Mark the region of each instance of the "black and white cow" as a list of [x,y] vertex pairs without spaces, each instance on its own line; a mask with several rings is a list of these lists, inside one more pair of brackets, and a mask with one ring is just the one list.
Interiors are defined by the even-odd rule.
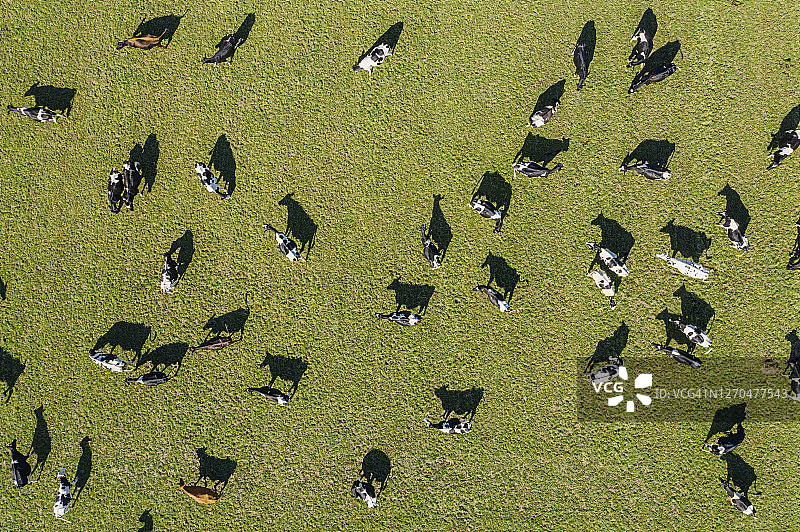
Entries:
[[160,288],[162,292],[168,292],[174,288],[179,276],[177,267],[179,266],[176,261],[172,259],[169,253],[163,253],[164,260],[164,264],[162,272]]
[[626,172],[632,170],[645,177],[652,180],[665,180],[670,178],[671,174],[669,170],[656,165],[654,165],[647,163],[642,163],[628,166],[622,165],[619,169],[619,171]]
[[149,373],[144,374],[137,378],[126,378],[125,381],[127,384],[136,383],[142,384],[146,386],[155,386],[166,383],[169,379],[165,373],[158,371],[154,371]]
[[709,277],[709,271],[700,264],[687,259],[676,257],[670,257],[669,255],[661,253],[663,254],[656,254],[656,257],[665,260],[669,265],[688,277],[698,279],[704,281]]
[[716,455],[721,456],[730,453],[741,445],[745,438],[745,431],[741,423],[739,423],[736,428],[736,434],[732,430],[725,432],[726,435],[718,439],[713,443],[708,443],[704,444],[704,450]]
[[547,177],[552,173],[559,171],[563,168],[563,164],[557,163],[551,170],[532,161],[528,162],[522,162],[520,161],[513,164],[513,168],[515,172],[518,172],[527,177],[536,178]]
[[467,420],[458,418],[453,418],[449,420],[442,419],[439,423],[433,424],[426,417],[425,420],[426,427],[438,430],[444,433],[451,434],[465,434],[471,432],[472,428],[471,422]]
[[125,202],[129,210],[133,211],[133,199],[136,193],[138,186],[141,181],[140,168],[140,164],[138,161],[131,163],[131,161],[125,161],[123,164],[123,173],[125,188]]
[[367,71],[370,76],[372,68],[383,63],[388,56],[392,55],[392,51],[389,45],[385,43],[379,43],[369,50],[369,51],[360,61],[353,65],[353,70],[355,71],[362,70]]
[[615,294],[615,288],[611,278],[607,273],[599,269],[595,269],[586,274],[593,279],[597,287],[600,289],[601,293],[609,298],[610,307],[613,311],[616,307],[616,303],[614,298]]
[[277,404],[280,406],[288,406],[291,397],[277,389],[266,386],[258,388],[246,388],[245,391],[251,394],[256,393]]
[[8,104],[7,109],[9,113],[14,111],[35,121],[40,122],[52,121],[57,123],[57,118],[63,118],[63,115],[54,112],[42,107],[37,106],[35,107],[15,107]]
[[132,371],[132,368],[128,368],[130,363],[111,353],[106,354],[101,350],[90,349],[89,354],[92,361],[101,367],[114,372]]
[[728,237],[732,244],[732,246],[739,250],[746,250],[749,246],[749,240],[741,233],[739,223],[729,216],[726,211],[723,211],[715,213],[722,218],[721,223],[719,226],[726,229]]
[[475,210],[479,214],[483,217],[496,221],[496,225],[493,232],[496,233],[500,232],[503,224],[503,213],[496,208],[491,202],[480,198],[475,198],[470,202],[469,206]]
[[703,331],[694,325],[686,323],[679,319],[669,318],[668,322],[672,324],[685,335],[688,340],[701,347],[706,347],[710,349],[706,352],[710,352],[712,348],[712,339]]
[[195,167],[198,177],[205,188],[210,192],[217,194],[222,199],[226,199],[230,198],[230,194],[223,192],[216,183],[216,178],[210,170],[205,164],[198,162]]
[[124,189],[123,175],[114,169],[109,175],[108,186],[108,198],[110,209],[112,213],[119,213]]
[[407,310],[403,311],[399,311],[388,314],[375,313],[377,319],[385,319],[404,326],[418,325],[422,320],[422,316]]
[[201,63],[207,63],[218,64],[231,60],[237,48],[244,42],[243,38],[236,39],[235,34],[230,34],[223,39],[217,46],[218,50],[211,58],[202,57]]
[[729,482],[719,478],[733,507],[748,516],[755,516],[755,511],[751,502],[747,499],[745,495],[734,490],[731,486]]
[[557,111],[557,107],[560,102],[559,100],[555,100],[555,102],[540,109],[533,112],[529,118],[529,127],[541,127],[550,121],[553,116]]
[[279,248],[282,253],[292,262],[298,261],[306,261],[300,254],[298,247],[294,241],[288,238],[285,234],[278,231],[272,226],[269,223],[262,226],[268,230],[273,232]]
[[778,149],[773,156],[773,162],[768,166],[767,170],[775,168],[781,164],[785,158],[789,156],[800,147],[800,129],[796,130],[790,130],[785,132],[785,136],[780,144]]
[[426,223],[421,226],[423,249],[423,254],[430,264],[433,269],[438,269],[441,265],[441,258],[438,250],[432,241],[430,237],[427,236]]
[[640,31],[631,38],[631,42],[635,42],[633,49],[628,59],[627,67],[632,67],[644,63],[652,51],[653,46],[652,37],[644,29],[640,29]]
[[16,438],[7,447],[7,448],[11,455],[11,470],[12,480],[16,488],[21,488],[28,484],[35,482],[30,479],[31,476],[32,469],[27,460],[30,455],[24,455],[18,451],[16,444]]
[[490,287],[486,285],[477,285],[472,291],[480,291],[484,293],[488,298],[491,303],[495,306],[502,312],[510,312],[510,306],[508,302],[497,291]]
[[361,476],[359,475],[358,479],[352,484],[351,491],[352,497],[360,499],[365,502],[368,508],[377,508],[377,498],[374,486],[369,483],[361,482]]
[[686,365],[694,369],[699,369],[701,366],[701,360],[685,351],[667,346],[657,343],[650,344],[656,349],[670,356],[678,362]]
[[797,401],[800,401],[800,367],[798,366],[798,362],[794,361],[790,358],[787,362],[787,366],[789,369],[789,374],[784,375],[784,377],[789,377],[791,392],[790,398]]
[[645,85],[662,81],[677,71],[678,67],[673,63],[660,66],[643,75],[639,82],[631,86],[628,92],[632,93],[636,92]]
[[[212,331],[210,329],[205,340],[197,346],[187,348],[189,353],[199,350],[220,350],[227,347],[242,339],[233,340],[232,334],[229,333],[227,323],[225,328],[227,335],[223,335],[221,332],[211,338]],[[241,331],[243,338],[243,328]]]
[[56,500],[53,506],[54,515],[58,519],[62,519],[68,510],[73,499],[72,492],[72,483],[67,480],[66,474],[66,470],[63,466],[58,473],[57,478],[60,482]]
[[573,61],[576,69],[575,74],[580,78],[577,86],[577,90],[580,90],[583,86],[588,75],[588,70],[589,58],[585,43],[581,43],[576,46],[573,55]]
[[601,247],[594,242],[587,242],[587,245],[598,253],[598,257],[602,261],[604,265],[616,275],[620,277],[625,277],[629,275],[629,269],[625,263],[628,257],[620,258],[614,253],[608,249]]
[[[605,365],[590,373],[585,373],[588,380],[594,384],[602,384],[610,381],[618,375],[620,374],[621,361],[619,357],[611,356],[608,359],[609,364]],[[627,377],[627,374],[621,376]]]

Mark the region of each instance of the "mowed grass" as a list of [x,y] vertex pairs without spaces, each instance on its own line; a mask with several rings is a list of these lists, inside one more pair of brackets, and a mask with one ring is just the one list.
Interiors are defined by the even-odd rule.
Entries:
[[[148,530],[139,517],[148,510],[155,530],[404,530],[435,529],[516,530],[785,530],[800,517],[795,500],[799,429],[795,423],[750,423],[740,455],[757,473],[756,521],[731,509],[717,480],[726,464],[698,450],[712,420],[664,424],[583,424],[576,419],[574,362],[624,322],[632,329],[624,357],[645,356],[664,333],[656,313],[681,306],[672,293],[685,281],[653,256],[669,250],[669,237],[659,231],[670,219],[712,236],[712,246],[701,262],[712,269],[711,284],[685,283],[716,310],[710,365],[737,355],[787,357],[786,333],[798,326],[796,300],[800,279],[783,269],[795,235],[798,159],[766,174],[766,145],[798,98],[797,57],[791,31],[800,18],[788,3],[582,2],[442,2],[146,2],[135,6],[118,2],[3,2],[0,37],[4,45],[2,102],[32,106],[24,92],[34,83],[77,89],[70,116],[56,124],[40,124],[9,114],[0,133],[0,210],[3,232],[0,278],[9,286],[0,307],[0,347],[26,364],[9,404],[0,409],[3,443],[16,437],[25,451],[35,431],[34,409],[42,405],[52,443],[40,482],[17,492],[6,477],[0,495],[0,512],[13,530],[54,529],[55,474],[63,464],[74,475],[83,436],[91,437],[92,471],[79,502],[67,516],[77,530]],[[242,341],[222,351],[187,353],[177,379],[155,389],[123,385],[123,378],[92,365],[86,351],[118,320],[151,326],[146,351],[171,342],[200,343],[207,318],[245,306],[251,308]],[[527,119],[541,91],[566,78],[566,91],[554,120],[534,133],[571,142],[557,159],[566,169],[542,181],[512,175],[509,165],[528,134]],[[585,275],[592,254],[583,242],[601,238],[592,221],[601,212],[634,234],[631,274],[622,284],[615,312]],[[647,6],[658,18],[657,46],[680,39],[679,72],[666,81],[627,95],[633,72],[624,66],[631,34]],[[110,215],[105,199],[107,175],[152,133],[159,143],[158,171],[151,191],[135,199],[135,212]],[[291,192],[320,229],[307,263],[289,264],[261,225],[285,227],[287,212],[277,201]],[[434,388],[484,389],[471,434],[452,438],[424,428],[422,418],[441,414]],[[300,356],[310,365],[289,408],[281,408],[243,391],[269,382],[269,370],[257,367],[267,353]],[[201,508],[176,489],[178,479],[195,480],[202,446],[211,455],[237,461],[220,503]],[[436,287],[422,326],[409,329],[374,320],[373,313],[395,309],[389,285],[395,279]],[[671,180],[656,183],[616,171],[623,157],[645,138],[675,142]],[[466,206],[476,184],[485,172],[499,172],[513,187],[511,206],[501,235]],[[236,159],[236,188],[225,203],[204,190],[193,172],[224,133]],[[502,256],[522,276],[507,316],[470,289],[489,277],[482,263],[489,252]],[[751,215],[749,252],[741,257],[729,247],[713,213],[726,205],[719,192],[727,183],[738,192]],[[349,488],[370,449],[387,453],[392,474],[375,511],[350,498]],[[442,194],[441,207],[454,235],[442,268],[432,271],[422,256],[417,227],[430,218],[434,194]],[[166,50],[113,50],[144,18],[186,13]],[[162,252],[189,229],[196,249],[187,273],[170,295],[158,291]],[[395,54],[369,76],[350,67],[383,31],[400,20],[405,24]],[[570,53],[588,20],[595,21],[598,42],[586,87],[576,93]],[[222,36],[237,29],[249,12],[256,23],[231,65],[200,65]]]

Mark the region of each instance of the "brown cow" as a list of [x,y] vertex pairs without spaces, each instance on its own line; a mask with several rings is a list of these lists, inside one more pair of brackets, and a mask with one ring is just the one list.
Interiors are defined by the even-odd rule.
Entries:
[[119,50],[126,46],[138,48],[145,50],[148,50],[158,46],[166,48],[161,42],[167,30],[165,29],[160,36],[148,34],[147,35],[135,36],[117,43],[116,49]]
[[194,500],[201,504],[213,504],[219,499],[220,494],[212,489],[206,487],[196,486],[187,486],[182,479],[180,479],[178,488],[186,492]]

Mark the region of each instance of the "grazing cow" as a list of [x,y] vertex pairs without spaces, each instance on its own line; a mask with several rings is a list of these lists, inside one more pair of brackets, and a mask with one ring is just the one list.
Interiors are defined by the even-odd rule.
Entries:
[[38,122],[43,122],[50,121],[57,122],[57,118],[63,118],[63,115],[54,112],[39,106],[33,107],[15,107],[9,104],[7,107],[8,112],[16,111],[20,114]]
[[358,479],[352,484],[351,491],[352,497],[360,499],[365,502],[368,508],[377,508],[377,498],[374,487],[369,483],[365,483],[361,481],[361,476],[359,475]]
[[633,170],[651,180],[665,180],[671,177],[671,174],[669,170],[658,166],[647,163],[641,163],[634,165],[626,166],[624,165],[620,166],[619,171],[626,172],[630,170]]
[[722,223],[718,225],[727,230],[727,235],[732,244],[732,246],[739,250],[746,250],[749,246],[748,240],[742,233],[739,228],[739,224],[732,218],[725,211],[715,213],[722,218]]
[[92,361],[101,367],[116,372],[132,371],[133,368],[128,368],[130,363],[111,353],[107,354],[101,350],[90,349],[89,354]]
[[277,404],[280,406],[288,406],[291,397],[277,389],[266,386],[258,388],[252,388],[248,387],[245,391],[249,393],[256,393]]
[[427,236],[426,223],[421,226],[423,249],[423,254],[430,264],[433,269],[438,269],[441,265],[441,261],[438,249],[436,247],[433,243],[430,237]]
[[660,66],[647,73],[641,78],[639,82],[631,86],[628,92],[631,93],[637,92],[641,88],[646,85],[662,81],[677,71],[677,66],[673,63]]
[[142,375],[137,378],[126,378],[125,381],[127,384],[136,383],[142,384],[146,386],[156,386],[167,382],[169,379],[165,373],[157,371],[155,371]]
[[222,199],[226,199],[230,198],[230,194],[222,192],[216,182],[215,176],[213,174],[205,164],[198,162],[195,167],[198,177],[205,188],[210,192],[217,194]]
[[708,347],[710,352],[712,348],[712,340],[706,333],[699,328],[693,325],[685,323],[679,319],[668,318],[670,319],[666,320],[680,330],[686,337],[691,342],[701,347]]
[[298,261],[306,261],[300,254],[298,247],[294,241],[288,238],[285,234],[278,231],[272,226],[269,223],[262,226],[268,230],[273,232],[275,234],[275,238],[278,244],[280,251],[285,254],[288,259],[293,262]]
[[455,418],[448,420],[442,419],[439,423],[433,424],[426,418],[424,419],[426,427],[438,430],[444,433],[451,434],[465,434],[471,432],[472,428],[471,422],[465,419]]
[[606,248],[602,248],[594,242],[587,242],[588,246],[597,252],[600,259],[605,265],[608,268],[616,275],[620,277],[625,277],[629,275],[629,270],[625,263],[627,259],[627,256],[621,259],[613,252]]
[[708,443],[704,444],[704,450],[716,455],[721,456],[731,452],[737,448],[743,443],[745,436],[745,431],[741,423],[738,423],[735,435],[732,430],[727,431],[725,436],[710,444]]
[[203,63],[208,63],[217,64],[225,62],[229,60],[232,62],[232,57],[238,47],[244,42],[243,38],[236,39],[235,34],[230,34],[223,39],[217,47],[218,49],[216,53],[210,58],[203,57],[201,61]]
[[32,469],[27,460],[29,456],[24,455],[18,451],[16,444],[16,438],[7,447],[7,448],[11,455],[11,470],[12,480],[16,488],[21,488],[28,484],[35,482],[30,479],[31,476]]
[[528,162],[520,162],[513,163],[513,168],[515,172],[520,172],[523,176],[534,178],[547,177],[552,173],[559,171],[563,168],[563,164],[557,163],[551,170],[532,161]]
[[621,360],[615,356],[610,356],[608,360],[610,364],[603,366],[593,372],[585,374],[588,380],[594,384],[602,384],[610,381],[615,377],[620,374]]
[[193,485],[194,486],[189,486],[185,485],[183,480],[181,477],[178,488],[188,494],[194,500],[201,504],[213,504],[219,499],[220,494],[212,489],[206,487]]
[[[773,162],[768,166],[767,170],[775,168],[781,164],[783,160],[792,154],[794,150],[798,149],[800,146],[800,129],[796,130],[790,130],[785,132],[785,135],[778,149],[773,156]],[[9,105],[9,110],[13,109]]]
[[652,51],[653,46],[652,37],[643,28],[638,33],[631,38],[631,42],[635,42],[633,49],[628,59],[627,67],[632,67],[644,63]]
[[57,476],[60,482],[56,500],[53,506],[54,516],[59,519],[63,519],[63,517],[68,510],[73,499],[72,492],[72,483],[69,482],[66,477],[66,471],[64,467],[62,467]]
[[165,29],[160,36],[149,34],[134,37],[118,42],[116,46],[116,50],[119,50],[125,47],[131,47],[145,50],[149,50],[157,46],[166,48],[166,45],[162,44],[162,40],[168,29]]
[[573,55],[573,61],[576,68],[575,73],[579,78],[579,81],[577,86],[577,90],[580,90],[583,86],[588,75],[588,69],[589,59],[586,47],[586,43],[581,43],[576,46]]
[[616,308],[616,303],[614,298],[615,294],[615,289],[612,281],[609,275],[605,272],[599,269],[596,269],[586,274],[593,279],[597,287],[600,289],[601,293],[609,298],[611,311]]
[[650,344],[656,349],[670,356],[678,362],[686,365],[694,369],[699,369],[701,366],[701,362],[699,359],[685,351],[667,346],[657,343]]
[[495,306],[502,312],[510,312],[510,305],[497,291],[490,287],[485,285],[477,285],[472,291],[480,291],[484,293],[488,298],[491,303]]
[[383,63],[387,56],[392,55],[392,51],[389,45],[385,43],[379,43],[372,48],[360,61],[353,65],[353,71],[366,70],[371,77],[371,69]]
[[130,160],[123,163],[123,172],[125,188],[125,202],[129,210],[133,211],[133,199],[137,191],[138,185],[141,181],[140,169],[141,167],[138,161],[131,164]]
[[725,490],[730,502],[734,508],[749,516],[755,516],[755,511],[751,502],[747,499],[745,495],[734,490],[729,483],[721,478],[719,479]]
[[165,261],[164,264],[161,279],[161,292],[167,292],[173,289],[178,279],[177,262],[171,258],[169,253],[165,253],[163,256]]
[[[210,337],[212,331],[210,330],[205,340],[199,345],[195,347],[189,347],[188,352],[193,352],[197,350],[220,350],[231,345],[237,341],[233,339],[229,332],[227,336],[221,334],[221,333],[213,337]],[[227,324],[226,326],[226,332],[228,332]],[[243,334],[243,328],[242,330],[242,336]]]
[[421,315],[420,315],[407,310],[403,311],[399,311],[388,314],[375,313],[377,319],[385,319],[404,326],[416,325],[420,323],[422,319]]
[[672,267],[676,269],[681,273],[689,277],[705,281],[709,275],[709,271],[701,265],[686,259],[674,257],[670,257],[666,254],[656,254],[656,257],[665,260]]
[[124,190],[123,175],[114,169],[109,175],[108,188],[108,197],[111,213],[118,213],[120,210],[120,205],[122,201],[122,195]]
[[798,363],[790,359],[787,362],[787,366],[789,369],[789,374],[783,375],[784,377],[788,377],[790,381],[791,392],[790,398],[797,401],[800,401],[800,367],[798,367]]
[[470,202],[469,206],[477,212],[483,217],[493,220],[496,220],[496,225],[493,232],[497,233],[501,231],[503,220],[503,213],[496,208],[492,203],[486,200],[478,198],[475,198]]
[[553,104],[545,106],[543,108],[533,112],[529,119],[529,127],[541,127],[551,120],[552,116],[557,112],[557,107],[560,102],[558,99]]

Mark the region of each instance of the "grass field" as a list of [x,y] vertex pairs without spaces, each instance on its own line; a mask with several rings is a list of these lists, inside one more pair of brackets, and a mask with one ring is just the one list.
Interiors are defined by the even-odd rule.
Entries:
[[[653,255],[669,251],[669,236],[659,231],[671,220],[711,236],[711,247],[700,259],[712,272],[709,284],[685,283],[715,309],[714,350],[703,363],[740,355],[788,357],[787,333],[798,326],[798,276],[784,269],[796,232],[799,156],[767,174],[767,145],[799,98],[795,32],[800,16],[789,2],[480,2],[154,2],[7,2],[0,17],[4,103],[34,105],[34,97],[23,96],[34,83],[76,89],[68,119],[39,125],[17,115],[4,116],[0,142],[1,280],[8,286],[0,308],[0,349],[25,364],[8,405],[0,408],[3,443],[16,437],[25,451],[36,430],[35,408],[43,407],[38,444],[47,454],[40,481],[17,492],[7,478],[10,461],[4,454],[0,514],[14,531],[71,528],[52,519],[56,472],[63,465],[74,476],[86,435],[91,438],[91,473],[74,509],[66,515],[75,530],[725,530],[788,530],[800,517],[796,502],[800,428],[794,423],[748,423],[748,438],[738,453],[757,474],[756,521],[731,509],[716,478],[725,475],[725,463],[699,450],[711,420],[677,423],[589,423],[576,420],[575,357],[586,357],[624,321],[631,329],[624,356],[651,356],[650,342],[664,340],[659,311],[680,308],[672,294],[684,280]],[[222,351],[187,353],[175,379],[154,389],[124,385],[122,377],[92,365],[86,351],[118,321],[150,326],[145,352],[173,342],[197,345],[209,317],[248,308],[243,340]],[[570,142],[556,160],[566,168],[542,181],[512,175],[511,162],[528,135],[527,119],[542,91],[564,78],[567,85],[555,118],[535,134]],[[585,274],[593,253],[583,244],[602,235],[592,221],[602,212],[634,236],[630,277],[622,282],[614,312]],[[678,74],[629,96],[628,40],[647,6],[658,16],[657,47],[679,39]],[[105,197],[108,173],[154,134],[158,167],[150,190],[135,198],[135,211],[110,215]],[[445,385],[452,390],[484,389],[470,435],[448,436],[424,428],[423,419],[442,413],[434,390]],[[263,225],[286,228],[287,208],[277,203],[289,193],[319,228],[307,263],[289,263]],[[237,464],[218,504],[202,508],[175,489],[179,478],[196,479],[199,449]],[[289,408],[244,393],[244,387],[266,385],[271,371],[258,366],[267,354],[301,357],[308,365]],[[508,216],[500,235],[467,206],[477,182],[486,173],[498,172],[513,187]],[[400,281],[436,287],[421,327],[402,328],[372,316],[395,309],[394,293],[385,288],[399,275]],[[670,180],[656,183],[616,169],[625,156],[646,138],[674,142]],[[502,315],[471,288],[490,276],[482,265],[488,253],[502,256],[521,276],[510,305],[521,311]],[[224,202],[204,190],[193,172],[224,133],[235,160],[235,190]],[[375,511],[350,498],[349,489],[366,454],[374,448],[388,455],[392,471]],[[714,213],[726,206],[720,191],[729,183],[750,212],[750,250],[741,258],[729,245]],[[167,49],[114,51],[141,20],[185,13]],[[432,270],[422,256],[418,226],[430,219],[435,194],[453,235],[441,269]],[[162,254],[187,231],[192,231],[193,259],[172,294],[158,291]],[[350,66],[390,25],[404,22],[396,53],[369,75]],[[594,20],[598,40],[586,86],[576,93],[571,53],[588,20]],[[230,66],[200,65],[220,38],[238,28],[249,12],[256,21]]]

